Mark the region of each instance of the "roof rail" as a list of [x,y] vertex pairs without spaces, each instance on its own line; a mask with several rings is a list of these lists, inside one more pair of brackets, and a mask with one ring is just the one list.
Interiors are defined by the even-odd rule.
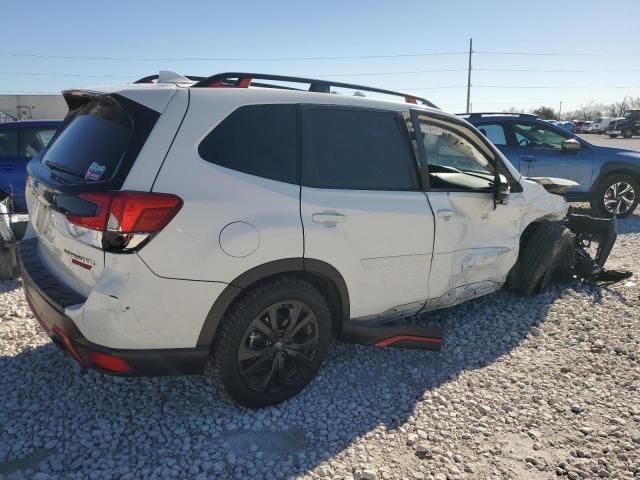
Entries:
[[472,113],[460,113],[455,115],[465,117],[476,118],[486,116],[509,116],[531,118],[538,118],[537,114],[532,114],[512,112],[476,112]]
[[439,108],[434,104],[426,99],[409,94],[400,92],[353,84],[308,78],[291,76],[241,72],[228,72],[213,75],[199,80],[192,87],[194,88],[223,87],[247,88],[250,86],[256,86],[268,88],[274,88],[305,91],[305,89],[299,89],[269,84],[253,82],[256,80],[265,80],[309,84],[308,92],[331,93],[331,87],[345,88],[402,97],[407,103],[420,104],[435,108]]

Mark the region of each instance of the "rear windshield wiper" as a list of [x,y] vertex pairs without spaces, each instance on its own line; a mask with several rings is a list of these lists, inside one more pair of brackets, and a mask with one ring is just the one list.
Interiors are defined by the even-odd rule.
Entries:
[[48,167],[49,169],[59,171],[77,177],[84,178],[84,175],[80,173],[61,164],[51,161],[44,161],[44,165]]

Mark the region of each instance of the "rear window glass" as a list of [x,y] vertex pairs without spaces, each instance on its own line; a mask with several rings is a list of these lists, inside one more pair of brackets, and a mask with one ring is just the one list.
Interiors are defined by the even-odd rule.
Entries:
[[104,98],[91,101],[77,113],[54,141],[44,155],[42,163],[69,183],[88,183],[107,180],[113,177],[126,150],[131,135],[133,124],[131,118],[114,100]]
[[241,107],[233,112],[204,139],[199,146],[199,154],[205,160],[215,164],[242,172],[266,178],[291,183],[297,183],[297,106],[273,104],[271,105],[254,105]]

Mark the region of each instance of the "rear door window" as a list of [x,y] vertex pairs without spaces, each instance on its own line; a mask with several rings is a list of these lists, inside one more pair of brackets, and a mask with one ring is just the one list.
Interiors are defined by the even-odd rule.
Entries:
[[418,189],[415,157],[404,121],[399,112],[339,107],[308,107],[303,109],[302,120],[302,184],[311,187],[333,189],[372,190],[385,190],[398,191]]
[[18,156],[24,158],[32,158],[39,153],[42,149],[46,147],[53,137],[56,131],[54,128],[46,127],[30,127],[20,129],[19,134],[19,143]]
[[132,131],[133,123],[130,117],[116,101],[104,97],[89,102],[76,113],[43,156],[42,163],[69,183],[77,184],[109,180],[115,173],[126,151]]
[[297,183],[297,160],[298,156],[297,139],[297,106],[292,104],[272,104],[270,105],[252,105],[241,107],[232,113],[204,138],[198,149],[200,156],[207,161],[231,169],[265,178],[291,183]]
[[14,128],[7,129],[0,129],[0,158],[8,158],[17,157],[18,143],[18,129]]
[[497,124],[483,124],[476,127],[486,137],[496,146],[506,146],[507,144],[506,136],[504,126]]

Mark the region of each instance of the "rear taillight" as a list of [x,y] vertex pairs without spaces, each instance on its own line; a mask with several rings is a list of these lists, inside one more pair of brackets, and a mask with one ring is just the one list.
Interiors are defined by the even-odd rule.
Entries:
[[159,232],[169,223],[182,207],[183,201],[178,197],[169,193],[125,192],[86,193],[78,195],[80,199],[95,205],[92,214],[67,214],[66,217],[70,227],[70,232],[77,238],[96,247],[111,251],[122,252],[129,252],[139,249],[150,239],[152,235]]

